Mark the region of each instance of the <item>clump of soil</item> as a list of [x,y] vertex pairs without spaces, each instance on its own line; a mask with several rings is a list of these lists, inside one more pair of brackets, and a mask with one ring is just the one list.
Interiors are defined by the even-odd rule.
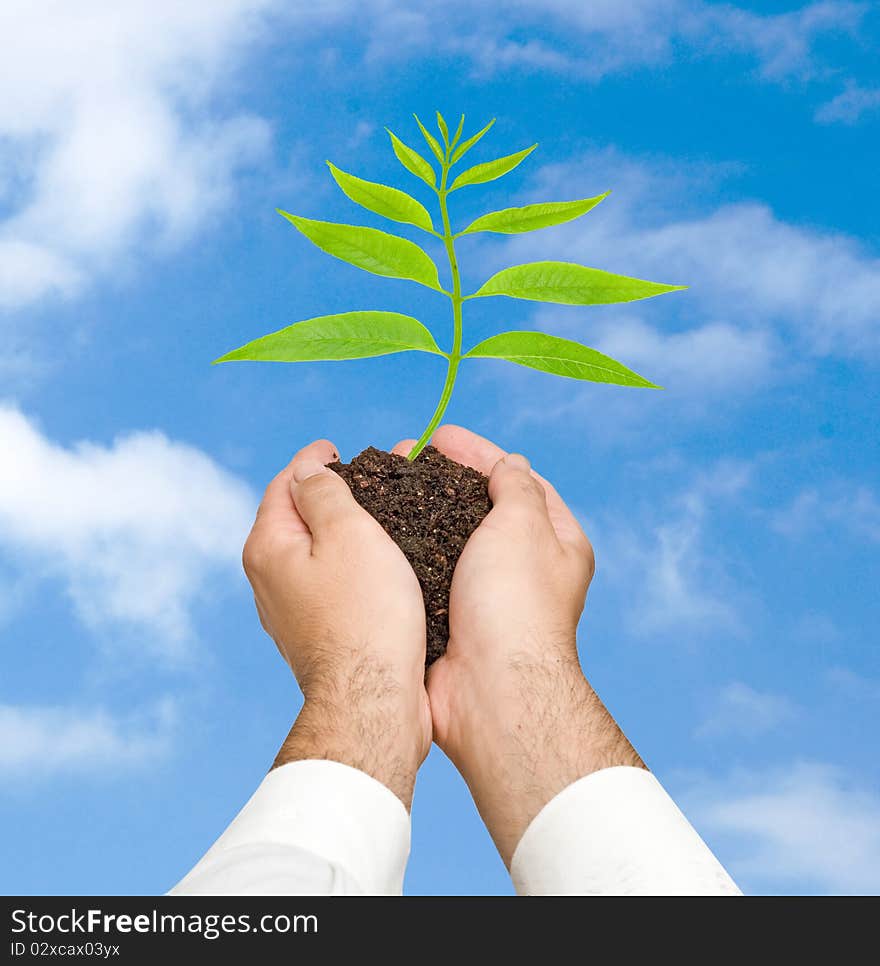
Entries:
[[416,573],[423,593],[427,622],[426,668],[445,652],[449,635],[448,613],[450,588],[454,568],[467,540],[491,508],[487,478],[477,471],[454,461],[428,445],[414,461],[370,447],[347,464],[335,462],[328,465],[349,484],[357,502],[377,520],[401,549]]

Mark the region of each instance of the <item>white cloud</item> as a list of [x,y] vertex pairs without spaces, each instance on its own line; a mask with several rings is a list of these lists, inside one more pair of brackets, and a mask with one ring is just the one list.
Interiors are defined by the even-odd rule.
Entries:
[[708,548],[706,536],[710,512],[725,500],[734,499],[750,483],[751,467],[744,463],[723,462],[708,472],[700,475],[672,500],[652,506],[641,515],[635,514],[627,520],[612,519],[599,529],[596,542],[603,571],[607,571],[612,582],[625,587],[628,600],[625,619],[629,630],[640,637],[668,631],[738,631],[741,625],[738,606],[740,593],[728,573],[727,563],[717,547]]
[[4,153],[5,207],[10,209],[0,223],[0,308],[15,308],[47,294],[69,296],[80,290],[96,273],[109,273],[120,257],[180,243],[229,198],[236,172],[263,156],[269,141],[269,126],[260,118],[219,108],[214,96],[232,83],[237,59],[259,36],[264,15],[277,4],[274,0],[128,0],[122,4],[99,0],[60,4],[44,0],[6,0],[0,7],[0,144]]
[[105,711],[58,706],[33,706],[0,704],[0,774],[7,780],[37,779],[53,777],[62,774],[100,773],[109,774],[142,766],[168,754],[176,714],[172,702],[162,701],[148,713],[126,718],[117,717]]
[[843,667],[834,667],[825,672],[825,678],[830,686],[850,700],[863,700],[871,702],[880,702],[880,679],[858,674],[850,669]]
[[[539,258],[558,257],[645,278],[690,285],[688,291],[652,299],[627,312],[629,332],[621,336],[647,358],[653,354],[679,375],[684,368],[698,381],[709,350],[728,348],[743,359],[729,362],[731,383],[753,365],[764,378],[775,372],[774,363],[792,368],[803,355],[880,357],[880,259],[854,239],[840,233],[791,224],[777,218],[766,205],[750,201],[694,210],[694,195],[707,196],[711,171],[670,171],[670,164],[641,162],[608,150],[591,152],[576,163],[546,166],[538,175],[528,197],[544,200],[571,196],[574,184],[583,195],[613,188],[615,192],[588,216],[550,235],[523,236],[503,245],[493,257],[507,264]],[[800,356],[776,358],[781,340],[801,350]],[[674,330],[659,338],[654,330],[661,319]],[[695,329],[683,328],[688,320],[700,320]],[[683,352],[681,359],[672,358],[675,348]]]
[[880,109],[880,89],[876,88],[870,89],[861,87],[853,83],[849,83],[844,90],[830,101],[823,104],[817,109],[815,116],[816,121],[827,124],[832,123],[855,124],[867,113]]
[[682,798],[691,819],[710,837],[721,858],[747,892],[784,893],[790,890],[846,894],[872,894],[880,891],[880,796],[839,768],[817,763],[798,763],[785,768],[763,771],[737,771],[724,780],[694,783]]
[[263,43],[291,42],[320,56],[352,43],[367,61],[419,57],[432,53],[466,57],[479,73],[510,68],[561,72],[594,79],[636,66],[660,67],[684,51],[690,56],[746,55],[765,78],[806,77],[815,71],[815,43],[825,35],[856,30],[864,8],[842,0],[822,0],[782,14],[760,14],[728,4],[720,5],[694,0],[644,0],[623,4],[606,0],[586,4],[569,0],[507,0],[482,7],[445,1],[429,4],[374,0],[356,5],[349,0],[312,4],[274,0],[132,0],[84,0],[68,6],[45,0],[7,0],[0,8],[0,203],[0,310],[18,308],[44,296],[70,297],[99,276],[115,275],[126,262],[181,243],[230,200],[238,173],[264,160],[272,137],[267,120],[228,106],[235,89],[237,67]]
[[801,641],[824,645],[832,644],[841,640],[843,636],[835,621],[828,615],[820,612],[810,611],[800,616],[794,624],[794,636]]
[[82,441],[68,448],[49,440],[21,411],[0,406],[0,443],[5,459],[0,479],[0,551],[22,572],[62,581],[80,619],[93,628],[128,626],[144,631],[148,645],[155,653],[179,654],[191,633],[190,610],[215,573],[236,571],[255,502],[250,489],[194,447],[170,440],[159,432],[139,432],[118,438],[110,447]]
[[705,394],[743,392],[751,387],[764,384],[772,378],[776,347],[771,332],[743,329],[726,322],[711,322],[699,327],[679,332],[664,332],[648,325],[639,318],[625,318],[603,321],[592,328],[597,334],[590,340],[595,347],[640,372],[649,373],[649,378],[674,387],[676,391],[690,390]]
[[[668,332],[660,325],[650,325],[627,307],[616,316],[607,311],[600,317],[574,317],[570,310],[540,309],[530,321],[538,329],[589,344],[665,388],[663,393],[548,379],[498,364],[497,377],[509,383],[541,378],[542,406],[529,405],[529,390],[514,395],[522,404],[510,405],[508,392],[504,394],[506,416],[522,423],[558,424],[571,419],[581,420],[593,441],[617,445],[626,433],[654,432],[661,422],[665,432],[676,431],[709,418],[719,418],[719,410],[705,403],[721,399],[725,416],[769,386],[793,377],[786,367],[777,335],[767,329],[740,327],[728,322],[711,322]],[[595,417],[601,405],[601,419]]]
[[32,385],[36,376],[45,374],[49,368],[49,364],[34,347],[30,334],[25,332],[20,326],[3,332],[3,350],[0,354],[0,383],[7,395],[14,394],[22,388]]
[[[675,55],[729,58],[734,55],[749,57],[761,77],[772,81],[790,77],[810,78],[817,70],[814,48],[820,37],[854,33],[865,11],[860,4],[831,0],[815,2],[781,14],[762,14],[731,4],[706,3],[701,0],[590,0],[499,0],[493,4],[464,6],[451,0],[403,4],[382,0],[360,4],[370,13],[352,26],[365,31],[367,59],[399,59],[427,49],[467,56],[475,73],[489,73],[511,69],[552,71],[594,80],[635,67],[658,67],[669,63]],[[346,4],[337,4],[324,14],[348,15]]]
[[715,314],[723,313],[738,322],[737,316],[781,325],[816,354],[876,354],[880,346],[876,323],[880,297],[880,260],[862,249],[854,239],[788,224],[776,218],[767,206],[753,203],[724,206],[706,216],[633,233],[623,244],[645,245],[645,260],[666,266],[692,283],[694,304]]
[[613,555],[615,571],[625,570],[636,599],[624,618],[631,631],[641,636],[649,636],[664,631],[711,627],[726,629],[736,625],[736,613],[724,596],[716,590],[710,571],[718,569],[709,558],[704,547],[701,520],[690,515],[683,516],[649,528],[622,527],[607,534],[608,555]]
[[808,79],[818,72],[813,47],[818,40],[828,35],[855,33],[866,11],[864,4],[831,0],[821,0],[781,14],[759,14],[730,4],[692,3],[693,21],[692,34],[702,48],[724,52],[735,50],[755,57],[762,75],[769,79],[781,79],[792,76]]
[[830,525],[843,530],[855,538],[880,543],[880,501],[872,490],[865,485],[846,481],[838,481],[823,488],[809,487],[798,493],[790,505],[772,514],[771,524],[775,530],[787,536],[796,537],[807,535],[818,528]]
[[721,690],[712,710],[695,731],[699,737],[713,737],[736,735],[751,738],[767,733],[797,717],[797,708],[792,701],[783,695],[757,691],[742,682],[732,682]]
[[7,306],[17,307],[50,292],[63,296],[75,295],[83,281],[81,271],[65,256],[38,243],[16,239],[14,229],[10,232],[6,225],[0,225],[0,308]]

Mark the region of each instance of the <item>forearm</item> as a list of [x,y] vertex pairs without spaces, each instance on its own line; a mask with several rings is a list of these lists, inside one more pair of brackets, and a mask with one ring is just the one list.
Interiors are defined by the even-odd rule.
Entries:
[[416,689],[403,687],[390,674],[371,662],[364,660],[341,680],[330,683],[324,682],[308,688],[302,709],[276,757],[273,768],[296,761],[313,760],[335,761],[360,770],[383,784],[397,796],[408,810],[411,806],[416,773],[424,755],[422,751],[423,739],[417,727],[419,694]]
[[[575,661],[561,658],[557,661],[545,660],[512,669],[507,701],[482,704],[480,726],[471,729],[470,752],[463,756],[460,767],[483,818],[505,863],[509,866],[515,848],[532,820],[557,794],[577,780],[598,770],[621,765],[646,768],[643,762],[586,679]],[[505,708],[506,719],[497,717],[497,709]],[[474,747],[474,741],[481,741],[481,747]]]
[[736,885],[643,762],[585,677],[574,659],[546,660],[514,668],[510,693],[488,713],[472,733],[486,743],[478,748],[472,741],[462,769],[489,830],[521,894],[628,895],[737,895]]

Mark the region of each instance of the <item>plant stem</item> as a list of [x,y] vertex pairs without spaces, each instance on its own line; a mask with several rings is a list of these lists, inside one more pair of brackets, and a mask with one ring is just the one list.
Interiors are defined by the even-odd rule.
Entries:
[[441,421],[451,398],[461,358],[462,332],[462,307],[461,280],[454,247],[454,237],[451,229],[447,203],[447,183],[449,171],[449,150],[448,146],[438,195],[444,230],[443,238],[452,276],[452,291],[450,295],[453,311],[453,346],[448,358],[447,374],[438,404],[426,428],[406,458],[411,461],[415,460],[430,440],[433,433]]

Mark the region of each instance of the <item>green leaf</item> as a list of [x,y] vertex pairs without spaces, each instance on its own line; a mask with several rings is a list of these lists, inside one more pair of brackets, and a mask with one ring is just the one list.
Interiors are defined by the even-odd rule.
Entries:
[[327,163],[333,177],[342,190],[351,200],[365,208],[391,220],[416,226],[428,231],[433,231],[433,224],[430,214],[422,204],[403,191],[354,176],[343,171],[328,161]]
[[288,220],[303,234],[319,248],[340,259],[374,274],[383,276],[409,279],[436,290],[441,290],[436,265],[424,251],[411,241],[371,228],[313,220],[293,215],[279,210],[280,214]]
[[390,129],[386,128],[391,140],[394,152],[400,162],[405,168],[418,177],[431,187],[436,187],[436,174],[430,164],[420,155],[401,141]]
[[643,299],[669,292],[683,289],[688,286],[662,284],[619,275],[600,270],[566,262],[542,261],[511,267],[496,273],[472,297],[500,295],[535,301],[583,305],[618,303]]
[[466,152],[470,150],[491,128],[497,119],[493,118],[484,128],[460,145],[454,153],[451,160],[452,165],[462,158]]
[[447,124],[441,113],[437,110],[436,115],[438,127],[446,145],[448,146],[450,142],[449,139],[449,133]]
[[428,144],[438,161],[443,165],[445,158],[443,150],[436,139],[424,126],[417,115],[413,114],[415,119],[425,140]]
[[510,208],[484,215],[478,218],[458,235],[462,235],[478,232],[491,232],[505,234],[523,233],[557,225],[576,219],[590,210],[602,201],[611,192],[607,192],[599,196],[576,201],[534,204],[521,207]]
[[454,136],[449,147],[453,148],[457,144],[459,139],[461,136],[466,115],[462,114],[457,128]]
[[468,185],[485,183],[501,177],[515,168],[536,148],[537,143],[523,151],[488,162],[476,165],[464,171],[456,178],[451,187],[451,191]]
[[318,317],[296,323],[280,330],[252,341],[218,358],[213,364],[234,361],[304,362],[364,358],[413,350],[443,355],[428,329],[415,318],[393,312],[375,311],[360,311]]
[[657,389],[663,388],[652,383],[613,359],[593,349],[576,342],[539,332],[513,331],[490,337],[469,351],[464,358],[497,358],[553,374],[588,381]]

